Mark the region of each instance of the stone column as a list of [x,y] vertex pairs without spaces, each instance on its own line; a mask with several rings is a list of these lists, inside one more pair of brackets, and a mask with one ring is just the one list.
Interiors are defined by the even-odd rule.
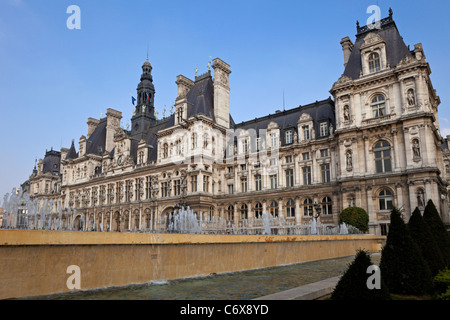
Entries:
[[295,213],[296,225],[301,225],[301,217],[300,202],[300,198],[301,197],[297,196],[295,198]]

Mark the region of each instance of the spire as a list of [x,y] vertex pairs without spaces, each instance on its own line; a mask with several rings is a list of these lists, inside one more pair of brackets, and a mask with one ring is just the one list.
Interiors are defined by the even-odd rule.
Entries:
[[75,148],[74,141],[75,140],[72,140],[72,144],[69,151],[66,156],[66,160],[72,159],[76,159],[78,156],[78,155]]

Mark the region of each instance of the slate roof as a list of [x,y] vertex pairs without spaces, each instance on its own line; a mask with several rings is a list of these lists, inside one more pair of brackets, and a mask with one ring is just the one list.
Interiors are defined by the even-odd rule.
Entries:
[[45,156],[43,160],[43,172],[44,174],[49,172],[54,175],[59,175],[60,171],[61,152],[60,152],[52,150],[51,151],[47,151]]
[[74,159],[78,158],[78,153],[76,151],[74,143],[74,140],[72,140],[72,144],[69,150],[69,151],[66,156],[65,160]]
[[361,54],[360,49],[364,42],[364,38],[370,33],[378,34],[386,43],[386,49],[387,61],[391,68],[395,68],[400,61],[407,56],[412,56],[410,49],[405,44],[391,15],[390,17],[381,20],[381,29],[370,29],[366,26],[361,28],[358,27],[358,33],[356,36],[356,40],[351,54],[344,72],[344,75],[352,79],[356,79],[360,77],[360,73],[362,70]]
[[210,118],[214,121],[215,120],[214,113],[214,84],[209,70],[208,72],[202,75],[197,77],[193,87],[190,90],[187,95],[188,107],[187,114],[188,118],[195,115],[202,114]]
[[[241,123],[234,126],[234,130],[241,129],[254,129],[258,134],[260,130],[266,130],[270,122],[274,122],[278,124],[282,135],[287,129],[294,129],[298,134],[298,125],[297,123],[303,113],[307,113],[313,118],[314,129],[316,133],[316,137],[318,136],[320,123],[326,121],[336,129],[336,124],[334,102],[330,97],[328,99],[320,101],[304,106],[300,106],[296,108],[280,112],[263,117]],[[280,142],[284,145],[284,139]]]

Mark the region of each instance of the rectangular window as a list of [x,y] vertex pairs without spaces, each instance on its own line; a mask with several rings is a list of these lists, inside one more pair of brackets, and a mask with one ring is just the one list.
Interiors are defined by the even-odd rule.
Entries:
[[181,181],[179,180],[174,180],[174,195],[177,196],[181,195]]
[[328,157],[329,153],[328,155],[328,149],[322,149],[324,150],[320,150],[320,154],[322,158],[324,157]]
[[285,143],[288,144],[292,144],[293,142],[293,132],[294,131],[290,130],[285,133]]
[[234,169],[233,171],[233,167],[228,167],[227,170],[228,168],[228,173],[233,173]]
[[259,175],[255,175],[255,190],[257,191],[261,191],[262,189],[262,184],[261,175],[257,174]]
[[203,191],[205,192],[209,192],[209,176],[203,176]]
[[292,156],[290,155],[291,156],[287,156],[285,157],[286,163],[292,163]]
[[242,178],[241,181],[241,192],[246,193],[248,190],[247,178]]
[[286,175],[286,187],[293,187],[294,185],[294,173],[293,169],[288,169],[285,171]]
[[235,185],[232,184],[228,185],[228,194],[234,194],[234,186]]
[[310,138],[310,131],[309,126],[303,126],[303,139],[305,140],[309,140]]
[[262,138],[258,137],[256,139],[256,145],[257,151],[263,150],[262,149],[262,144],[261,139]]
[[272,142],[271,146],[273,147],[277,147],[278,145],[278,135],[276,133],[272,133],[271,136],[271,144]]
[[277,175],[270,175],[270,185],[271,189],[276,189],[277,187]]
[[325,183],[330,182],[330,165],[328,164],[324,164],[322,165],[321,166],[321,171],[322,179],[322,183]]
[[307,166],[309,167],[303,167],[302,172],[303,170],[303,184],[306,185],[311,185],[312,181],[311,176],[311,167]]
[[328,136],[328,124],[327,122],[323,122],[321,123],[320,124],[320,136],[323,137]]
[[193,175],[191,179],[191,191],[193,192],[197,192],[197,175]]
[[162,182],[161,185],[162,197],[167,197],[168,195],[168,182]]
[[310,155],[308,151],[307,153],[303,153],[302,155],[302,159],[305,160],[303,161],[310,160]]
[[247,165],[245,164],[241,164],[241,171],[246,171],[247,169]]
[[243,139],[242,144],[242,152],[244,153],[248,153],[249,149],[248,151],[248,141],[247,139]]
[[277,164],[277,159],[273,158],[271,158],[270,160],[270,164],[271,168],[272,166],[276,166]]

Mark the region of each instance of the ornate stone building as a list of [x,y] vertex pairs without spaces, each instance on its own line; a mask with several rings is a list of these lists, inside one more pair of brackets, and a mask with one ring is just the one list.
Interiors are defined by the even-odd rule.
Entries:
[[341,40],[344,55],[345,71],[329,92],[334,97],[238,124],[230,116],[230,65],[218,58],[213,60],[214,79],[210,70],[192,80],[182,75],[176,78],[178,89],[174,110],[169,116],[158,119],[154,109],[155,93],[151,65],[147,60],[142,67],[141,80],[137,88],[137,101],[129,129],[121,126],[122,113],[108,108],[105,118],[87,120],[87,134],[79,139],[77,152],[74,142],[71,148],[47,152],[28,182],[32,199],[54,199],[54,207],[77,209],[78,214],[87,216],[105,231],[145,230],[159,228],[158,222],[179,206],[188,205],[197,212],[210,217],[221,218],[236,224],[267,212],[301,225],[319,213],[321,223],[337,224],[340,211],[349,206],[363,207],[370,215],[370,231],[377,234],[386,234],[390,210],[394,205],[403,208],[406,220],[416,207],[423,208],[428,199],[432,199],[442,214],[442,219],[448,224],[447,180],[450,176],[450,158],[447,141],[439,133],[438,108],[440,101],[431,83],[430,70],[421,43],[411,49],[405,45],[390,11],[389,17],[380,21],[380,28],[358,27],[355,43],[348,37]]

